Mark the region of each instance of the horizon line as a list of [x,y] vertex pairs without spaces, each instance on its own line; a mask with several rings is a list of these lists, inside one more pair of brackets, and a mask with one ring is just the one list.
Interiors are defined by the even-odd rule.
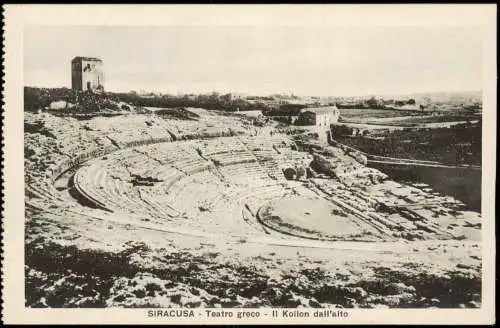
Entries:
[[[217,93],[220,95],[233,94],[241,94],[249,96],[254,96],[265,97],[277,95],[284,96],[293,96],[301,98],[306,97],[312,97],[327,98],[331,97],[335,98],[352,97],[356,98],[371,97],[381,97],[408,96],[424,94],[454,93],[482,93],[483,89],[463,89],[459,90],[449,89],[448,90],[444,89],[433,91],[420,91],[404,93],[397,93],[393,94],[385,93],[368,93],[360,95],[301,95],[297,94],[292,91],[288,92],[271,92],[266,94],[258,93],[251,93],[236,91],[226,91],[216,90],[200,92],[195,92],[191,91],[187,92],[173,92],[171,93],[162,91],[150,90],[120,90],[112,89],[106,90],[106,92],[117,93],[129,93],[133,92],[140,93],[138,92],[167,95],[203,95]],[[52,89],[60,89],[64,88],[69,89],[73,89],[67,86],[51,87],[46,87],[30,85],[24,85],[24,87]]]

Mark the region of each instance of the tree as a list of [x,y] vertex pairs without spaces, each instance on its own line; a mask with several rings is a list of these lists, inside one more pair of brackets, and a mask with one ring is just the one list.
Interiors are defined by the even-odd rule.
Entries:
[[378,103],[376,99],[372,96],[371,98],[366,101],[366,104],[371,108],[376,108]]

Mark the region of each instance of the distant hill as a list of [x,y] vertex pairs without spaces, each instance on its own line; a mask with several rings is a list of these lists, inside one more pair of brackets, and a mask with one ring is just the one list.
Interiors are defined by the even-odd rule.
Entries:
[[390,99],[399,100],[414,99],[418,102],[425,102],[425,100],[429,100],[433,102],[482,102],[482,91],[455,91],[451,92],[429,92],[406,94],[382,94],[361,96],[347,97],[338,96],[334,97],[328,97],[334,99],[342,99],[365,100],[374,97],[378,99]]
[[468,103],[472,102],[473,103],[482,103],[482,91],[464,91],[460,92],[443,92],[421,93],[415,93],[409,96],[417,101],[423,101],[428,99],[432,102],[441,102],[446,103],[451,102]]

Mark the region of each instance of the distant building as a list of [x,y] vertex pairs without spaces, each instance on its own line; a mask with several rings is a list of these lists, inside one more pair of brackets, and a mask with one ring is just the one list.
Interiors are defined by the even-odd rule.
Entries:
[[299,114],[299,117],[297,121],[297,125],[314,125],[318,127],[329,127],[333,123],[337,123],[339,116],[339,109],[335,106],[328,106],[330,107],[306,108],[302,109]]
[[405,104],[405,105],[397,107],[394,109],[403,110],[409,110],[413,111],[422,110],[422,109],[419,105],[415,104]]
[[72,89],[76,90],[83,91],[99,92],[104,90],[104,78],[103,63],[101,59],[89,57],[81,57],[79,56],[74,58],[71,62],[72,78]]

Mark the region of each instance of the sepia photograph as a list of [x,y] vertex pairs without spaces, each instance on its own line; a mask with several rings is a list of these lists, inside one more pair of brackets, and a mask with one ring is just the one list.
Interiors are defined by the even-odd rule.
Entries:
[[17,163],[24,180],[15,183],[24,195],[17,224],[22,224],[23,256],[20,285],[24,309],[142,309],[141,316],[150,320],[181,319],[229,320],[276,319],[275,323],[349,320],[358,310],[447,309],[483,309],[486,289],[484,278],[485,247],[493,249],[494,216],[484,214],[484,206],[494,206],[494,199],[484,194],[484,180],[494,183],[495,176],[484,177],[485,151],[494,157],[495,147],[485,148],[483,118],[496,114],[496,108],[485,103],[485,57],[485,27],[472,24],[320,24],[307,17],[302,24],[216,24],[209,20],[195,24],[104,24],[98,15],[95,24],[48,23],[22,25],[19,101],[16,109],[24,124],[17,126],[24,167]]

